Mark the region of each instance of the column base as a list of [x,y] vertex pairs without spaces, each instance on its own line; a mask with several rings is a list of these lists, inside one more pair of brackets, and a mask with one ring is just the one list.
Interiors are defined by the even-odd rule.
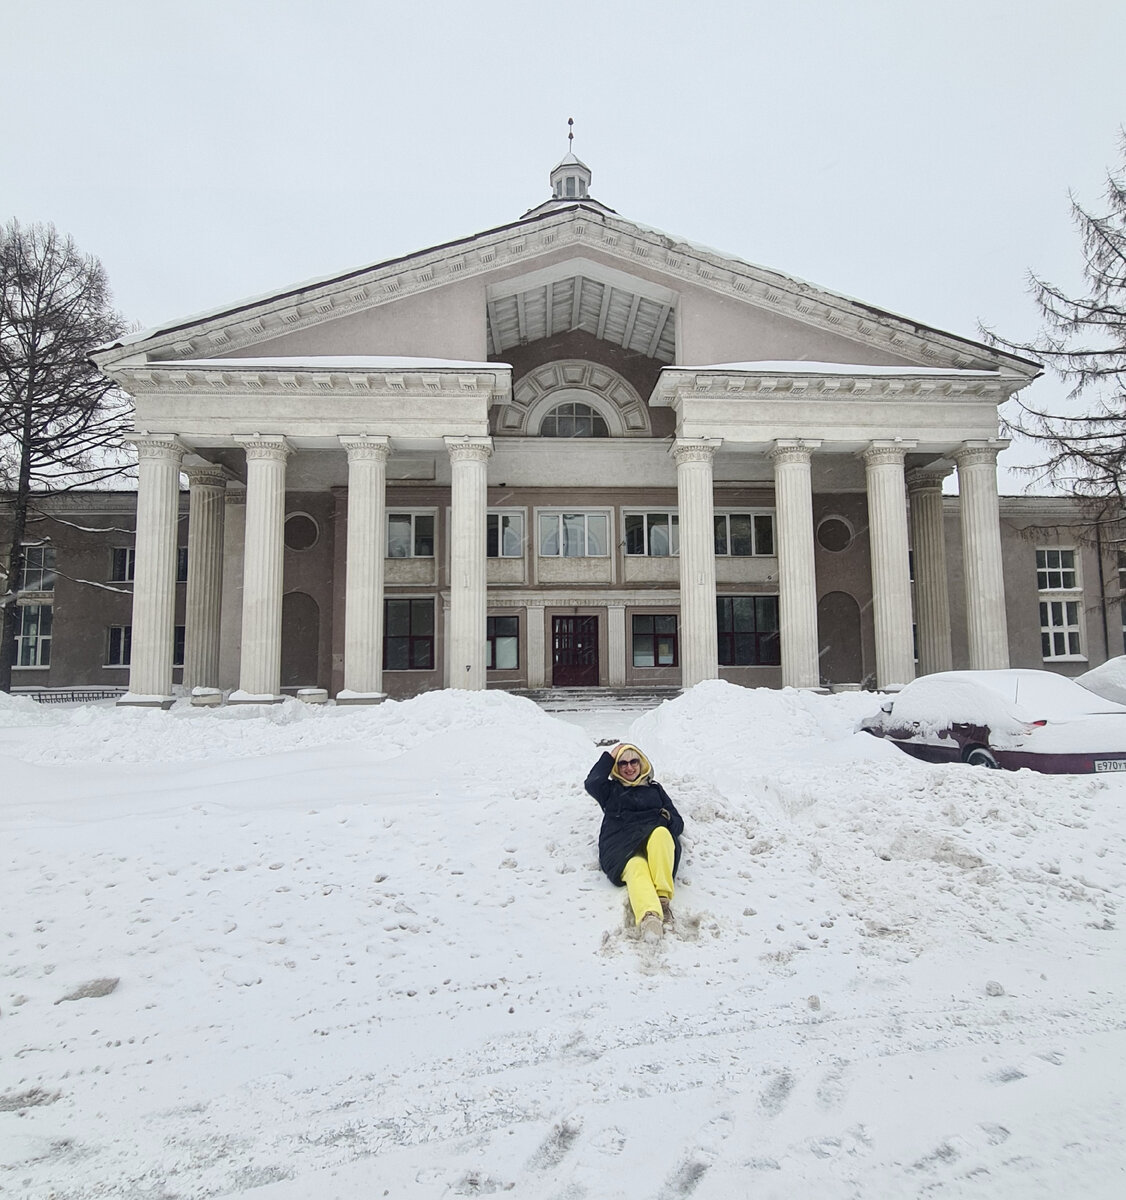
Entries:
[[227,701],[228,705],[253,704],[278,704],[283,702],[285,697],[281,695],[265,694],[255,694],[237,690],[229,695]]
[[360,692],[343,689],[335,697],[335,704],[340,705],[376,705],[385,702],[388,697],[385,693],[365,692]]
[[171,696],[152,695],[125,693],[116,701],[115,706],[128,707],[169,709],[175,701],[175,697]]

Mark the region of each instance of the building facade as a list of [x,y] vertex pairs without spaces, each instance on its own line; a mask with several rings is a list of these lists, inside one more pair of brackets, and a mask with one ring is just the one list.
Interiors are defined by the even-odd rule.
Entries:
[[[552,197],[517,221],[461,240],[135,335],[95,353],[97,364],[135,398],[139,475],[130,581],[128,704],[167,704],[176,685],[225,689],[231,702],[268,703],[299,687],[322,687],[342,702],[369,702],[437,687],[687,686],[715,676],[752,686],[896,685],[949,666],[1045,665],[1075,674],[1123,647],[1105,606],[1118,575],[1109,553],[1067,534],[1068,503],[1000,499],[997,488],[998,406],[1037,376],[1040,365],[635,225],[590,197],[590,171],[571,154],[551,172]],[[103,655],[121,654],[122,634],[99,633]],[[105,573],[125,570],[99,533]],[[60,579],[55,637],[65,613]],[[959,495],[942,495],[951,474]]]

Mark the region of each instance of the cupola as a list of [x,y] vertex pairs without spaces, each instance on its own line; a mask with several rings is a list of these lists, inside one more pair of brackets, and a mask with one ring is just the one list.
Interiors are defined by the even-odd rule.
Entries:
[[582,203],[608,213],[615,211],[591,198],[590,190],[592,175],[591,169],[575,155],[572,148],[573,138],[573,118],[568,118],[568,152],[550,172],[551,197],[524,214],[524,219],[539,215],[564,205]]

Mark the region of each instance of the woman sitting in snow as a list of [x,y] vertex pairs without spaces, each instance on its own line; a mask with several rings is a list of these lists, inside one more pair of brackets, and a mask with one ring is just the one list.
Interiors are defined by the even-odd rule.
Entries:
[[654,780],[650,762],[636,746],[623,743],[603,753],[588,775],[584,788],[597,800],[604,814],[599,837],[599,859],[601,868],[616,886],[626,886],[637,926],[646,941],[656,941],[663,935],[663,923],[672,921],[671,906],[675,876],[681,856],[680,836],[685,823],[662,786]]

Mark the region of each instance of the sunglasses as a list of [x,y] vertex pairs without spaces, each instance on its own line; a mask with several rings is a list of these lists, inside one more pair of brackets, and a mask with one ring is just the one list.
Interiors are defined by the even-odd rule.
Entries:
[[629,759],[620,759],[618,762],[618,766],[622,767],[631,766],[640,766],[640,760],[636,758],[631,758]]

